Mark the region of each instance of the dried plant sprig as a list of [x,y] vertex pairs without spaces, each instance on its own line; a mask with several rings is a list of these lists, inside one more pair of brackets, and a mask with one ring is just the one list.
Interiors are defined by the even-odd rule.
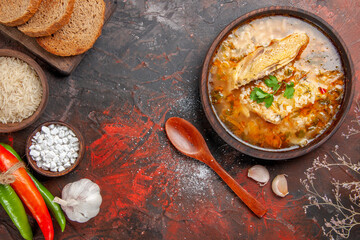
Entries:
[[356,135],[360,133],[360,100],[359,98],[356,102],[354,111],[355,113],[355,119],[351,120],[351,122],[355,123],[356,127],[348,125],[347,127],[348,131],[349,132],[345,133],[343,131],[342,136],[345,137],[347,139],[351,137],[352,136]]
[[[324,225],[322,227],[323,234],[331,239],[337,239],[337,237],[348,239],[352,228],[360,224],[360,181],[341,182],[334,178],[331,179],[332,191],[332,196],[328,196],[319,192],[315,186],[316,177],[318,176],[317,171],[321,169],[329,171],[336,167],[341,167],[355,176],[355,179],[360,179],[360,162],[353,163],[351,159],[345,154],[340,154],[338,151],[340,146],[335,146],[335,149],[333,150],[331,155],[326,155],[320,156],[314,159],[312,167],[308,168],[305,172],[306,179],[300,179],[300,181],[306,190],[309,203],[303,207],[306,214],[310,207],[333,209],[336,214],[329,219],[323,218]],[[344,190],[350,194],[341,196],[341,194]],[[334,160],[332,164],[329,161],[329,156]],[[315,219],[318,215],[314,215]]]

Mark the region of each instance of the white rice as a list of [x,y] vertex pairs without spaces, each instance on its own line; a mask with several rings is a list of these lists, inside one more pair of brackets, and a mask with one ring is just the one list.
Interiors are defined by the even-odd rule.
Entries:
[[11,57],[0,57],[0,122],[4,124],[9,123],[21,122],[23,120],[31,116],[37,109],[40,104],[42,96],[42,86],[39,77],[34,69],[27,63],[17,58]]

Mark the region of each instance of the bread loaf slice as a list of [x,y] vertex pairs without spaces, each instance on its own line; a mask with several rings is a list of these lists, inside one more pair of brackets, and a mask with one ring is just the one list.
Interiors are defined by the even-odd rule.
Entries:
[[41,2],[41,0],[0,0],[0,23],[9,26],[17,26],[23,24],[29,20],[34,14],[38,9]]
[[22,25],[18,26],[18,29],[28,36],[33,37],[37,37],[48,36],[54,33],[68,23],[70,19],[71,15],[73,11],[75,0],[42,0],[42,1],[38,10],[29,21]]
[[75,0],[74,10],[68,24],[50,36],[36,38],[39,45],[49,52],[56,55],[63,56],[68,56],[77,55],[83,53],[92,47],[96,40],[100,35],[104,21],[105,13],[105,4],[103,0]]

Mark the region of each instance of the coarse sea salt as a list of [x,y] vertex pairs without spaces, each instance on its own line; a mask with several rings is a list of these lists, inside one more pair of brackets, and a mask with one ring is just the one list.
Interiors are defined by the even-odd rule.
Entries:
[[30,149],[29,153],[33,160],[36,162],[37,166],[45,170],[49,170],[53,172],[61,172],[70,167],[74,164],[79,155],[80,144],[78,139],[73,131],[67,127],[57,124],[53,124],[41,127],[41,130],[35,134],[31,140],[33,144],[28,148]]

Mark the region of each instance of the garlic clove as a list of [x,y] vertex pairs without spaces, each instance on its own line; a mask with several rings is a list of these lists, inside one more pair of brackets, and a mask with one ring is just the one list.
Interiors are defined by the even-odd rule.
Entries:
[[266,185],[269,180],[270,180],[270,176],[268,171],[264,166],[260,165],[255,165],[249,169],[248,172],[248,177],[253,179],[253,180],[257,181],[260,186],[262,186]]
[[288,186],[286,178],[287,175],[283,174],[279,175],[278,175],[273,179],[272,184],[272,189],[273,191],[277,196],[284,197],[289,193],[288,190]]

